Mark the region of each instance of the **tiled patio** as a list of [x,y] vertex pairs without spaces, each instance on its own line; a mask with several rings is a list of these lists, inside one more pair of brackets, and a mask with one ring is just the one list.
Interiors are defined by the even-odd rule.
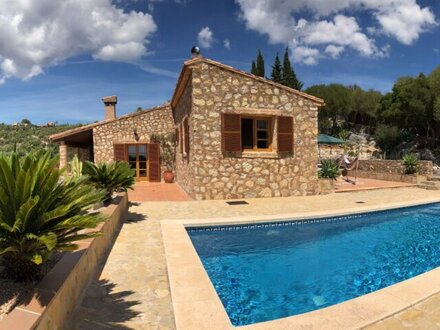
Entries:
[[144,201],[188,201],[192,200],[190,196],[176,183],[152,182],[136,182],[134,190],[129,190],[128,195],[129,201],[143,202]]
[[417,186],[414,184],[399,182],[389,181],[364,178],[357,178],[355,182],[355,177],[349,177],[347,181],[345,178],[339,177],[335,184],[335,193],[342,192],[347,192],[379,189],[390,188],[395,188]]
[[[344,209],[352,211],[399,204],[440,200],[440,192],[410,187],[404,187],[400,189],[384,189],[379,191],[363,191],[352,193],[302,197],[272,198],[248,199],[249,205],[230,206],[223,201],[197,201],[173,203],[152,202],[133,203],[130,209],[130,213],[101,272],[97,276],[86,292],[83,302],[76,311],[68,329],[175,329],[172,302],[168,282],[168,274],[160,224],[163,220],[180,219],[201,219],[225,217],[245,217],[256,218],[260,216],[273,216],[297,213],[333,212]],[[429,329],[440,328],[439,313],[440,293],[373,326],[372,329],[397,329],[412,328]]]

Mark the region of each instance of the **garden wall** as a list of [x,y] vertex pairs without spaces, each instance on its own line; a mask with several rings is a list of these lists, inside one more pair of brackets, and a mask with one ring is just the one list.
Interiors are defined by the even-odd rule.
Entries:
[[65,255],[34,289],[33,297],[22,305],[17,307],[0,322],[0,330],[7,329],[21,330],[28,329],[61,329],[74,310],[97,269],[98,261],[108,254],[119,231],[128,209],[128,202],[127,193],[119,194],[113,203],[103,209],[103,214],[109,218],[94,230],[100,230],[102,235],[79,242],[79,250]]
[[[401,164],[401,161],[395,160],[359,160],[357,175],[359,177],[381,180],[392,181],[399,181],[411,183],[418,183],[419,178],[415,175],[404,175],[404,168]],[[431,161],[420,161],[420,169],[419,176],[426,177],[432,176],[433,172],[433,165]],[[349,171],[350,177],[355,175],[354,171]]]

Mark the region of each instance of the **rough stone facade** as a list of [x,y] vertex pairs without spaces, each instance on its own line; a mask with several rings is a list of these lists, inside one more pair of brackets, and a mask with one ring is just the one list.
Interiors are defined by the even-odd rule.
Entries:
[[[195,194],[194,185],[194,179],[192,165],[190,162],[190,158],[193,145],[190,142],[190,152],[186,153],[184,149],[184,134],[182,125],[177,125],[179,134],[176,152],[176,162],[175,166],[176,170],[176,179],[186,192],[192,196]],[[174,119],[176,123],[181,124],[184,118],[190,116],[192,105],[192,81],[190,79],[186,86],[181,99],[174,110]],[[190,137],[190,141],[192,138],[192,130],[191,128]]]
[[[317,117],[318,105],[306,98],[285,89],[264,82],[202,61],[192,64],[192,74],[184,92],[174,110],[176,125],[181,126],[182,119],[189,113],[190,141],[191,150],[186,157],[178,152],[176,168],[177,179],[180,185],[195,199],[228,199],[262,197],[318,194],[317,165]],[[221,141],[221,113],[231,113],[261,114],[273,116],[292,116],[294,125],[294,154],[277,154],[276,121],[273,118],[273,152],[245,152],[238,154],[226,154],[222,152]]]
[[114,157],[113,143],[149,143],[152,134],[162,134],[174,132],[174,125],[171,107],[167,104],[159,107],[148,110],[144,110],[142,114],[136,113],[120,117],[116,120],[106,122],[93,128],[94,162],[106,162],[113,161]]

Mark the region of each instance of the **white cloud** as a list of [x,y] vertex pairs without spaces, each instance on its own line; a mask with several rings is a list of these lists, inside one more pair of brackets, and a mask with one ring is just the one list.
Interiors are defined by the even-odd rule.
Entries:
[[302,46],[296,46],[298,47],[294,47],[292,51],[293,59],[298,62],[301,62],[307,65],[315,65],[317,64],[320,57],[321,56],[319,50],[315,48],[311,48]]
[[344,48],[343,46],[337,46],[330,44],[325,48],[325,52],[331,57],[334,58],[334,59],[339,57],[342,52],[343,52]]
[[60,1],[46,0],[32,1],[2,0],[0,4],[0,81],[13,77],[24,79],[29,79],[43,72],[44,68],[58,64],[71,57],[86,54],[90,54],[96,59],[111,61],[132,61],[138,59],[148,53],[147,46],[150,38],[157,28],[152,16],[148,14],[133,12],[127,13],[113,5],[110,0],[66,0]]
[[[389,46],[378,46],[373,36],[380,34],[396,39],[400,42],[408,45],[414,43],[422,33],[437,25],[433,11],[428,7],[423,7],[414,0],[259,0],[235,0],[241,9],[240,16],[245,23],[247,28],[268,36],[270,43],[280,43],[305,49],[312,48],[331,57],[337,57],[348,47],[358,51],[361,55],[369,57],[383,57],[388,55]],[[360,27],[356,14],[361,13],[370,14],[376,24],[372,26]],[[298,17],[304,11],[312,13],[312,18],[307,21]],[[313,62],[309,57],[305,57],[309,63]],[[294,48],[291,55],[295,58]]]
[[211,48],[214,41],[214,38],[212,30],[208,27],[203,27],[199,32],[197,38],[199,45],[204,48]]
[[231,48],[231,44],[229,39],[225,39],[223,42],[224,46],[227,50],[230,50]]

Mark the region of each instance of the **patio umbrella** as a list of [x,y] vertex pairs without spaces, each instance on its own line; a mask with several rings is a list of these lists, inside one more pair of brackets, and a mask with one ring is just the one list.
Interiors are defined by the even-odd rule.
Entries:
[[343,144],[347,143],[343,140],[339,138],[334,137],[324,134],[319,134],[318,137],[317,141],[318,143],[318,153],[319,159],[321,159],[320,150],[320,145],[336,145]]
[[318,144],[327,144],[331,145],[340,144],[344,144],[345,142],[345,141],[339,138],[334,137],[324,134],[319,134],[318,137]]

